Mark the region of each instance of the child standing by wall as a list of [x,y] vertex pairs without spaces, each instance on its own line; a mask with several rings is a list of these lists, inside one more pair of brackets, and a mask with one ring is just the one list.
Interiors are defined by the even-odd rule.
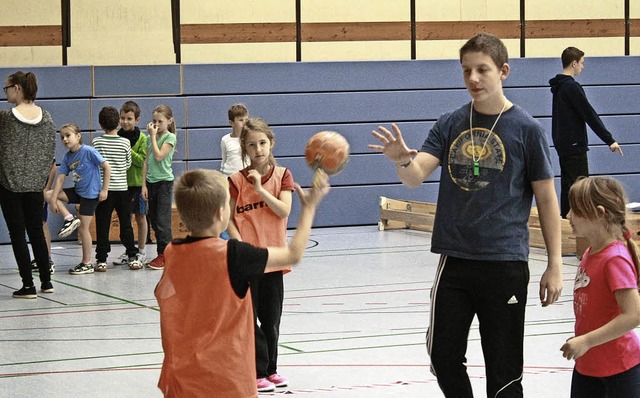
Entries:
[[117,109],[113,107],[103,107],[99,114],[99,123],[105,134],[94,139],[92,144],[109,164],[111,168],[111,176],[107,198],[98,204],[96,211],[96,235],[97,239],[96,252],[96,271],[103,272],[107,271],[107,258],[111,248],[109,238],[113,209],[118,215],[120,230],[120,240],[125,247],[130,267],[142,268],[138,256],[138,250],[135,245],[131,221],[130,204],[127,181],[127,171],[131,165],[131,152],[129,140],[125,138],[118,136],[117,131],[119,120],[119,114]]
[[232,128],[231,132],[222,137],[220,145],[222,158],[221,167],[221,172],[228,177],[242,169],[246,166],[246,162],[244,161],[241,153],[240,140],[240,136],[242,129],[248,118],[248,110],[244,104],[239,103],[231,106],[228,112],[229,123]]
[[[289,170],[276,164],[272,151],[275,141],[273,132],[262,119],[252,118],[246,121],[240,137],[241,157],[249,156],[250,165],[230,177],[231,207],[233,213],[229,224],[228,231],[231,238],[239,239],[259,247],[285,247],[287,242],[286,230],[288,217],[290,213],[294,183],[293,178]],[[277,387],[287,386],[288,380],[277,373],[278,341],[284,294],[283,271],[274,271],[255,278],[251,280],[251,289],[255,318],[255,330],[257,387],[260,392],[272,391]]]
[[589,177],[578,180],[569,191],[570,210],[567,216],[571,223],[575,235],[588,238],[590,244],[579,265],[574,288],[575,336],[569,339],[561,348],[564,358],[576,360],[572,381],[571,397],[640,397],[640,340],[634,330],[640,323],[640,296],[638,292],[638,273],[640,265],[637,248],[625,223],[626,210],[624,189],[618,181],[608,177]]
[[[45,196],[53,213],[61,214],[65,221],[58,236],[63,237],[70,235],[75,229],[79,228],[79,235],[82,239],[82,261],[75,267],[69,270],[70,273],[76,275],[95,272],[91,261],[92,241],[89,231],[89,225],[99,202],[107,199],[111,170],[109,164],[93,147],[83,144],[81,130],[76,124],[65,124],[59,129],[63,145],[70,150],[63,156],[53,190],[48,191]],[[67,209],[64,203],[80,203],[79,217],[75,218]],[[72,175],[74,187],[62,189],[63,182],[68,174]],[[100,176],[100,168],[103,173],[102,183]]]
[[250,279],[266,272],[279,271],[301,260],[317,206],[329,190],[328,177],[322,172],[314,181],[313,188],[306,192],[296,186],[301,204],[301,213],[297,228],[289,246],[257,248],[247,243],[234,240],[226,241],[218,237],[227,226],[230,213],[228,180],[218,171],[199,169],[184,173],[176,182],[175,197],[177,209],[183,222],[192,234],[185,239],[173,241],[166,249],[166,268],[154,292],[160,308],[160,320],[164,359],[158,386],[166,397],[196,396],[201,397],[256,397],[254,344],[251,333],[253,315],[250,301],[246,297]]
[[[137,126],[140,120],[141,110],[137,103],[133,101],[127,101],[122,106],[120,110],[120,130],[118,130],[118,135],[129,140],[131,147],[131,166],[127,171],[127,177],[128,191],[130,199],[131,212],[134,216],[137,225],[138,247],[138,259],[141,264],[146,263],[146,253],[145,248],[148,231],[147,214],[147,202],[142,196],[142,173],[147,154],[147,137],[140,130]],[[114,265],[121,265],[128,264],[131,270],[143,268],[136,262],[131,263],[126,252],[121,255],[117,261],[114,261]]]
[[164,250],[172,238],[171,224],[172,208],[172,194],[174,177],[172,169],[172,159],[176,144],[176,129],[171,108],[164,104],[156,107],[153,112],[153,121],[146,126],[149,133],[148,155],[143,167],[143,176],[142,195],[149,205],[148,213],[150,222],[155,234],[157,242],[157,257],[146,264],[153,269],[164,269]]

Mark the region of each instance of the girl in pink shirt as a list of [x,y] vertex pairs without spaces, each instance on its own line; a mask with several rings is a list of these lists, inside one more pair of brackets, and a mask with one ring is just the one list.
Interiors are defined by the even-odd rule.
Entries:
[[572,381],[571,397],[640,397],[640,340],[634,330],[640,323],[640,296],[638,292],[638,272],[640,265],[637,248],[625,223],[626,210],[624,189],[617,180],[607,177],[589,177],[577,181],[570,190],[569,197],[571,209],[567,215],[576,236],[589,238],[590,246],[583,255],[578,269],[574,287],[575,336],[571,337],[561,348],[564,358],[576,360]]

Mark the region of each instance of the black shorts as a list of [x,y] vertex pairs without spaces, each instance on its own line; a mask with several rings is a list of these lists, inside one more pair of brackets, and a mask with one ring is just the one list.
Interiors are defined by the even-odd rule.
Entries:
[[134,214],[144,215],[147,214],[148,205],[146,200],[142,196],[142,187],[130,186],[128,190],[131,203],[131,213]]
[[64,188],[63,190],[66,195],[68,199],[68,203],[73,204],[79,203],[80,205],[78,213],[83,216],[94,216],[96,208],[99,203],[99,198],[90,199],[82,197],[78,195],[74,188]]

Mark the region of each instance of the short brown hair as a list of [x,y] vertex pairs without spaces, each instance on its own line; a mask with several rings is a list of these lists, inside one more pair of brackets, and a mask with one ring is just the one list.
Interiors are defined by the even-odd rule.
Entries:
[[563,68],[567,68],[571,63],[575,61],[577,62],[584,57],[585,53],[577,48],[575,47],[568,47],[562,52],[561,59]]
[[471,52],[480,52],[486,54],[491,58],[498,69],[501,69],[504,65],[508,63],[508,52],[503,42],[495,35],[488,33],[479,33],[467,41],[459,50],[460,62],[461,62],[464,55]]
[[99,123],[102,128],[108,131],[114,130],[118,127],[119,121],[119,114],[116,108],[111,106],[107,106],[102,108],[99,113]]
[[127,101],[121,106],[120,110],[120,114],[121,113],[133,112],[136,119],[140,117],[141,115],[141,110],[139,106],[136,102],[132,101]]
[[240,103],[236,103],[231,106],[228,111],[228,115],[229,121],[234,121],[236,117],[239,117],[248,115],[248,110],[246,106],[244,104]]
[[189,231],[202,230],[211,227],[216,212],[225,205],[225,201],[229,200],[229,191],[228,182],[225,176],[218,171],[207,169],[195,169],[183,173],[179,178],[174,188],[174,194],[176,206],[182,222]]

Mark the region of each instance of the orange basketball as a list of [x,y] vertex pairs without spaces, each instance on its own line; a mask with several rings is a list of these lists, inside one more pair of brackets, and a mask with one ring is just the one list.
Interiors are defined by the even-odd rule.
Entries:
[[349,159],[349,144],[345,138],[337,132],[327,131],[322,131],[317,133],[307,142],[305,150],[305,157],[308,164],[313,170],[320,169],[324,170],[328,175],[333,175],[337,174],[344,169]]

